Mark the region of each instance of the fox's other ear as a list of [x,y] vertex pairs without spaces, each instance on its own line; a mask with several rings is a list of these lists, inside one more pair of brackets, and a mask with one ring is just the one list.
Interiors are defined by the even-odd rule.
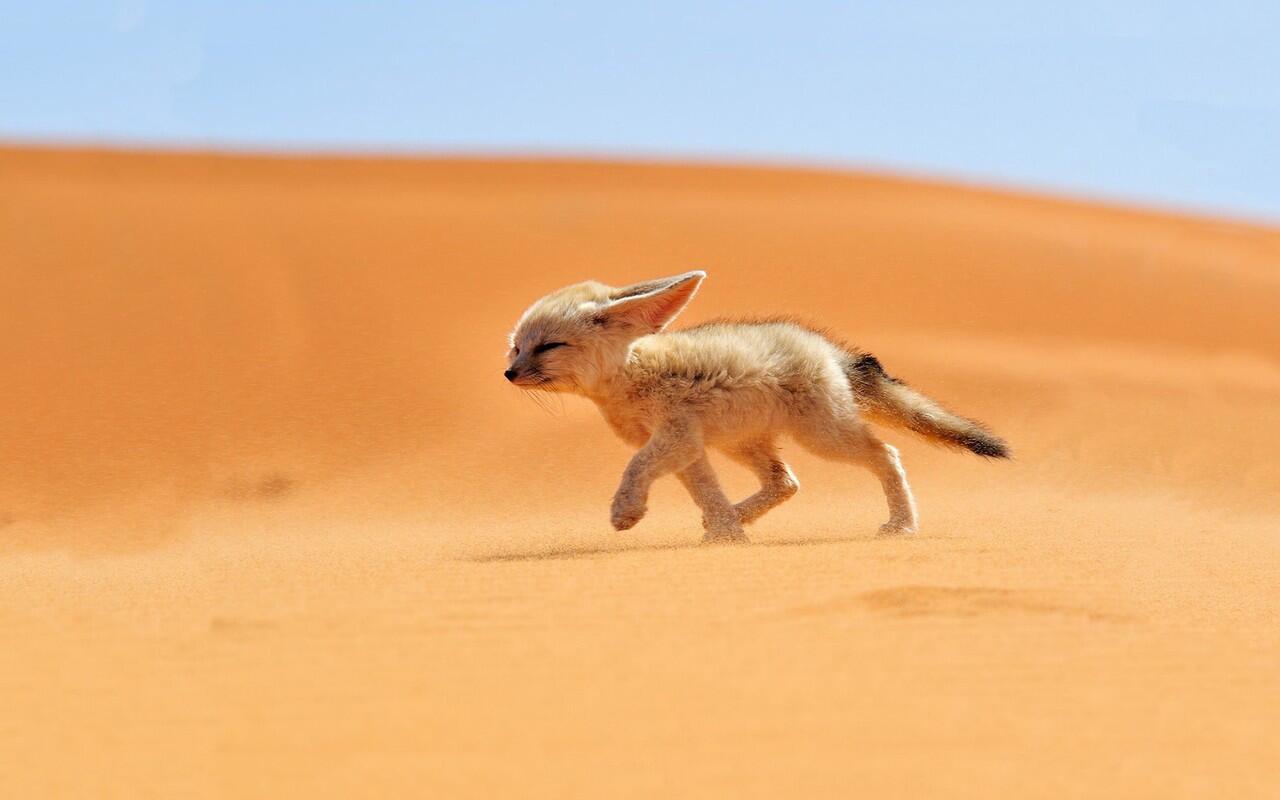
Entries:
[[661,330],[677,316],[692,298],[706,276],[705,272],[698,270],[671,277],[648,281],[617,289],[610,293],[610,302],[600,311],[600,317],[607,321],[630,323],[654,332]]

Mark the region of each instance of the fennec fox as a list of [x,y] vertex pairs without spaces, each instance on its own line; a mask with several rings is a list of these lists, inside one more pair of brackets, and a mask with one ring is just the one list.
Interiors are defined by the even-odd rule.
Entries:
[[[512,333],[505,377],[519,388],[580,394],[594,401],[618,437],[639,449],[627,466],[612,502],[611,519],[616,530],[628,530],[643,518],[650,486],[660,476],[675,472],[702,511],[706,541],[745,541],[744,526],[794,495],[799,485],[789,466],[779,457],[776,440],[784,432],[819,456],[862,465],[874,473],[883,486],[891,513],[882,533],[911,533],[917,529],[917,511],[895,448],[877,439],[864,420],[905,428],[938,443],[965,449],[987,458],[1007,458],[1006,444],[974,421],[957,416],[886,373],[876,358],[843,345],[818,331],[788,320],[718,321],[675,332],[663,332],[695,294],[706,273],[697,271],[617,289],[592,281],[572,285],[539,299],[523,314]],[[706,457],[709,446],[750,468],[762,483],[759,491],[735,505],[727,499]]]

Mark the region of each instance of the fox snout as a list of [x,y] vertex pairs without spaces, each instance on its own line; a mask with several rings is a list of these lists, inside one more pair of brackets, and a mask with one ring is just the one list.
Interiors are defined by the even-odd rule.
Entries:
[[547,382],[546,377],[536,365],[515,363],[504,370],[503,375],[506,380],[517,387],[528,388],[535,386],[541,386]]
[[522,382],[522,379],[528,377],[527,372],[522,372],[522,370],[515,366],[510,366],[502,373],[506,380],[513,384],[518,385]]

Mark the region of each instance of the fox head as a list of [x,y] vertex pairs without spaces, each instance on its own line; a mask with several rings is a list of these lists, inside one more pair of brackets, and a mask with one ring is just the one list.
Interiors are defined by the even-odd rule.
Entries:
[[541,298],[526,310],[510,335],[507,368],[503,375],[512,383],[526,389],[587,393],[623,368],[632,342],[641,337],[659,332],[669,324],[691,300],[706,275],[703,271],[692,271],[679,275],[616,288],[592,281],[571,285]]

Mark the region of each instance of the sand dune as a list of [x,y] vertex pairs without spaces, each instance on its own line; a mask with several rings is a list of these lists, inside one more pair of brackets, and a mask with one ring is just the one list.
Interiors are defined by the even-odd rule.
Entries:
[[[647,796],[1276,797],[1280,780],[1280,231],[1229,223],[878,177],[803,171],[567,162],[253,158],[0,149],[0,636],[0,792],[7,796]],[[871,476],[792,452],[803,491],[752,529],[750,547],[700,548],[697,513],[676,484],[658,486],[648,519],[624,535],[608,528],[608,501],[627,454],[585,402],[568,399],[545,412],[500,379],[505,333],[523,307],[546,289],[589,276],[614,283],[702,267],[710,277],[680,325],[724,314],[789,312],[829,325],[924,390],[1008,437],[1017,460],[1001,465],[934,449],[894,432],[922,508],[921,536],[878,540],[884,502]],[[745,473],[717,463],[735,495],[752,488]]]

